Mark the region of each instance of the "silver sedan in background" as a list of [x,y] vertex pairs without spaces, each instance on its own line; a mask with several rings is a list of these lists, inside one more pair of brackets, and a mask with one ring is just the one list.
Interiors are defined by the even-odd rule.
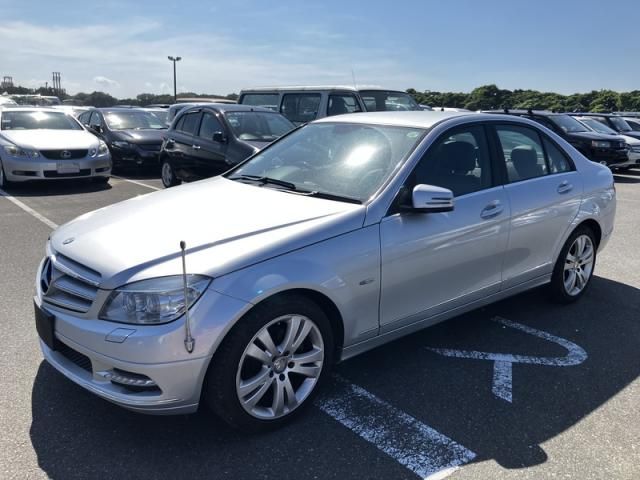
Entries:
[[35,302],[36,324],[45,358],[68,378],[105,399],[135,411],[162,414],[195,412],[202,398],[221,418],[237,428],[258,430],[276,427],[296,416],[310,401],[333,364],[402,336],[495,301],[546,284],[553,299],[565,303],[576,301],[587,291],[598,254],[612,235],[616,205],[613,178],[609,169],[586,159],[564,140],[530,120],[511,116],[419,111],[352,114],[319,120],[291,132],[222,176],[139,197],[81,216],[53,232],[37,275]]
[[76,119],[64,112],[53,109],[34,107],[21,107],[0,109],[0,189],[13,182],[40,180],[82,178],[91,178],[99,182],[107,183],[111,173],[111,158],[106,144],[87,131]]

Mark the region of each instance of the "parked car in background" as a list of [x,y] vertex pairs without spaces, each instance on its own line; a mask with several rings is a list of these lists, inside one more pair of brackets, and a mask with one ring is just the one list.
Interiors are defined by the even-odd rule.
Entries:
[[83,112],[88,111],[91,107],[82,106],[64,105],[57,105],[50,108],[62,111],[73,116],[73,117],[78,118]]
[[628,148],[624,139],[619,136],[594,132],[570,115],[543,111],[508,109],[485,112],[495,114],[507,114],[531,119],[543,125],[564,139],[590,160],[612,167],[628,162]]
[[143,110],[147,111],[153,114],[160,119],[160,120],[164,125],[168,125],[168,107],[166,108],[154,107],[144,107]]
[[62,111],[40,107],[15,107],[0,110],[0,188],[4,188],[12,182],[39,180],[90,178],[97,182],[106,183],[110,177],[112,164],[110,155],[106,144],[85,130],[77,120]]
[[38,94],[13,94],[9,96],[20,105],[29,106],[43,106],[48,107],[62,104],[58,96],[45,96]]
[[245,89],[240,92],[238,103],[246,105],[260,106],[278,111],[295,124],[298,125],[328,116],[366,111],[390,111],[423,110],[410,94],[400,91],[387,90],[375,87],[367,88],[357,88],[346,86],[300,86],[298,87],[272,87]]
[[17,102],[11,98],[7,96],[4,96],[0,95],[0,107],[17,106]]
[[35,315],[43,356],[53,367],[90,392],[131,410],[158,414],[182,414],[196,411],[200,402],[206,403],[227,423],[246,430],[264,430],[284,425],[310,404],[333,364],[444,320],[535,287],[547,285],[552,298],[561,303],[575,302],[587,292],[598,256],[611,237],[615,221],[616,194],[611,170],[587,160],[559,136],[521,117],[421,111],[372,113],[326,118],[298,128],[222,176],[135,198],[95,211],[58,228],[51,235],[36,278]]
[[624,139],[628,147],[628,161],[624,163],[619,163],[611,167],[620,170],[626,170],[640,164],[640,139],[620,134],[601,122],[594,118],[588,116],[586,117],[573,117],[575,118],[593,131],[604,134],[613,135],[617,135]]
[[157,116],[150,112],[140,108],[93,108],[79,115],[79,120],[95,135],[106,142],[111,153],[114,167],[138,166],[147,165],[152,166],[159,165],[159,154],[166,126]]
[[640,140],[640,133],[633,130],[624,118],[618,115],[612,114],[588,113],[569,113],[573,116],[588,117],[592,118],[609,127],[617,133],[631,136]]
[[634,117],[623,117],[623,118],[634,132],[640,132],[640,118]]
[[233,104],[205,104],[182,110],[167,132],[161,149],[162,181],[165,188],[184,182],[218,175],[244,160],[281,136],[296,127],[283,116],[269,109]]

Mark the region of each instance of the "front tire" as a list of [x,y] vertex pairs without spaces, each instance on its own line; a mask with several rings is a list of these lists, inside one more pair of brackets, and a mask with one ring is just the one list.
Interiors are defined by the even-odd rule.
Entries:
[[207,377],[206,400],[213,411],[232,427],[251,432],[271,430],[291,421],[311,402],[327,375],[333,361],[334,340],[330,323],[324,311],[313,302],[304,297],[296,295],[283,295],[257,305],[241,319],[224,340],[211,362]]
[[12,184],[11,183],[6,177],[2,164],[0,162],[0,189],[3,189],[8,187]]
[[162,182],[165,188],[168,188],[179,185],[181,184],[181,180],[176,176],[174,171],[170,163],[165,159],[162,163],[161,172],[161,176]]
[[567,240],[560,253],[554,269],[550,286],[550,292],[553,300],[559,303],[567,304],[577,301],[587,289],[592,278],[596,260],[597,250],[595,236],[592,230],[586,226],[581,226],[574,231]]

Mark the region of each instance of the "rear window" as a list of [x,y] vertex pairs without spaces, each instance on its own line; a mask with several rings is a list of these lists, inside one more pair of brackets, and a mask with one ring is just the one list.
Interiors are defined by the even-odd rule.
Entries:
[[275,111],[279,110],[278,109],[278,103],[279,95],[276,93],[259,93],[254,94],[250,93],[242,96],[239,103],[247,105],[259,106],[269,108]]
[[375,90],[363,90],[359,92],[367,111],[413,111],[422,110],[412,96],[404,92]]

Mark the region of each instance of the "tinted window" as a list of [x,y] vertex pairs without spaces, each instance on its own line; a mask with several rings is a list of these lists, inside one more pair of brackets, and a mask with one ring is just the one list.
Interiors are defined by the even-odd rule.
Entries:
[[215,115],[209,112],[205,112],[203,115],[199,135],[201,137],[212,141],[213,134],[216,132],[224,132],[222,125]]
[[564,131],[565,133],[582,132],[586,132],[589,130],[587,128],[574,118],[568,115],[555,115],[550,117],[551,121]]
[[631,120],[627,119],[626,121],[627,123],[633,131],[640,131],[640,122],[639,122],[635,120]]
[[372,90],[363,90],[359,92],[367,111],[396,111],[417,110],[421,110],[420,106],[416,102],[411,95],[403,92]]
[[176,126],[176,130],[180,131],[186,134],[195,136],[197,131],[200,117],[200,112],[193,112],[191,113],[187,113],[181,118]]
[[111,111],[107,111],[105,114],[105,121],[111,130],[146,129],[164,129],[165,127],[162,121],[157,117],[148,111],[136,110],[134,109],[128,110]]
[[84,112],[78,117],[82,124],[88,124],[88,120],[90,115],[90,112]]
[[328,105],[327,116],[358,112],[362,111],[355,96],[350,94],[334,94],[329,96],[329,101]]
[[549,167],[551,173],[560,173],[569,171],[573,170],[571,164],[566,155],[552,142],[545,138],[543,140],[545,149],[547,156]]
[[82,130],[79,124],[70,117],[63,113],[42,111],[5,111],[1,117],[0,130],[30,130],[41,129],[64,130]]
[[609,119],[611,123],[617,131],[622,132],[627,132],[632,130],[628,123],[622,118],[618,117],[609,117]]
[[602,133],[612,135],[616,135],[619,133],[608,126],[593,118],[587,117],[579,118],[579,121],[598,133]]
[[456,197],[462,195],[492,187],[490,158],[483,127],[479,126],[470,126],[447,133],[432,146],[420,162],[414,171],[410,181],[412,187],[417,184],[426,184],[438,186],[450,189]]
[[495,127],[497,132],[506,164],[509,182],[515,182],[545,175],[548,173],[544,153],[539,135],[535,130],[525,127],[505,125]]
[[243,95],[241,101],[238,103],[249,105],[260,106],[264,107],[269,108],[276,111],[278,110],[278,103],[279,95],[276,93],[252,93]]
[[306,93],[302,94],[284,94],[281,107],[281,113],[291,121],[298,124],[309,122],[316,119],[320,104],[321,94]]

